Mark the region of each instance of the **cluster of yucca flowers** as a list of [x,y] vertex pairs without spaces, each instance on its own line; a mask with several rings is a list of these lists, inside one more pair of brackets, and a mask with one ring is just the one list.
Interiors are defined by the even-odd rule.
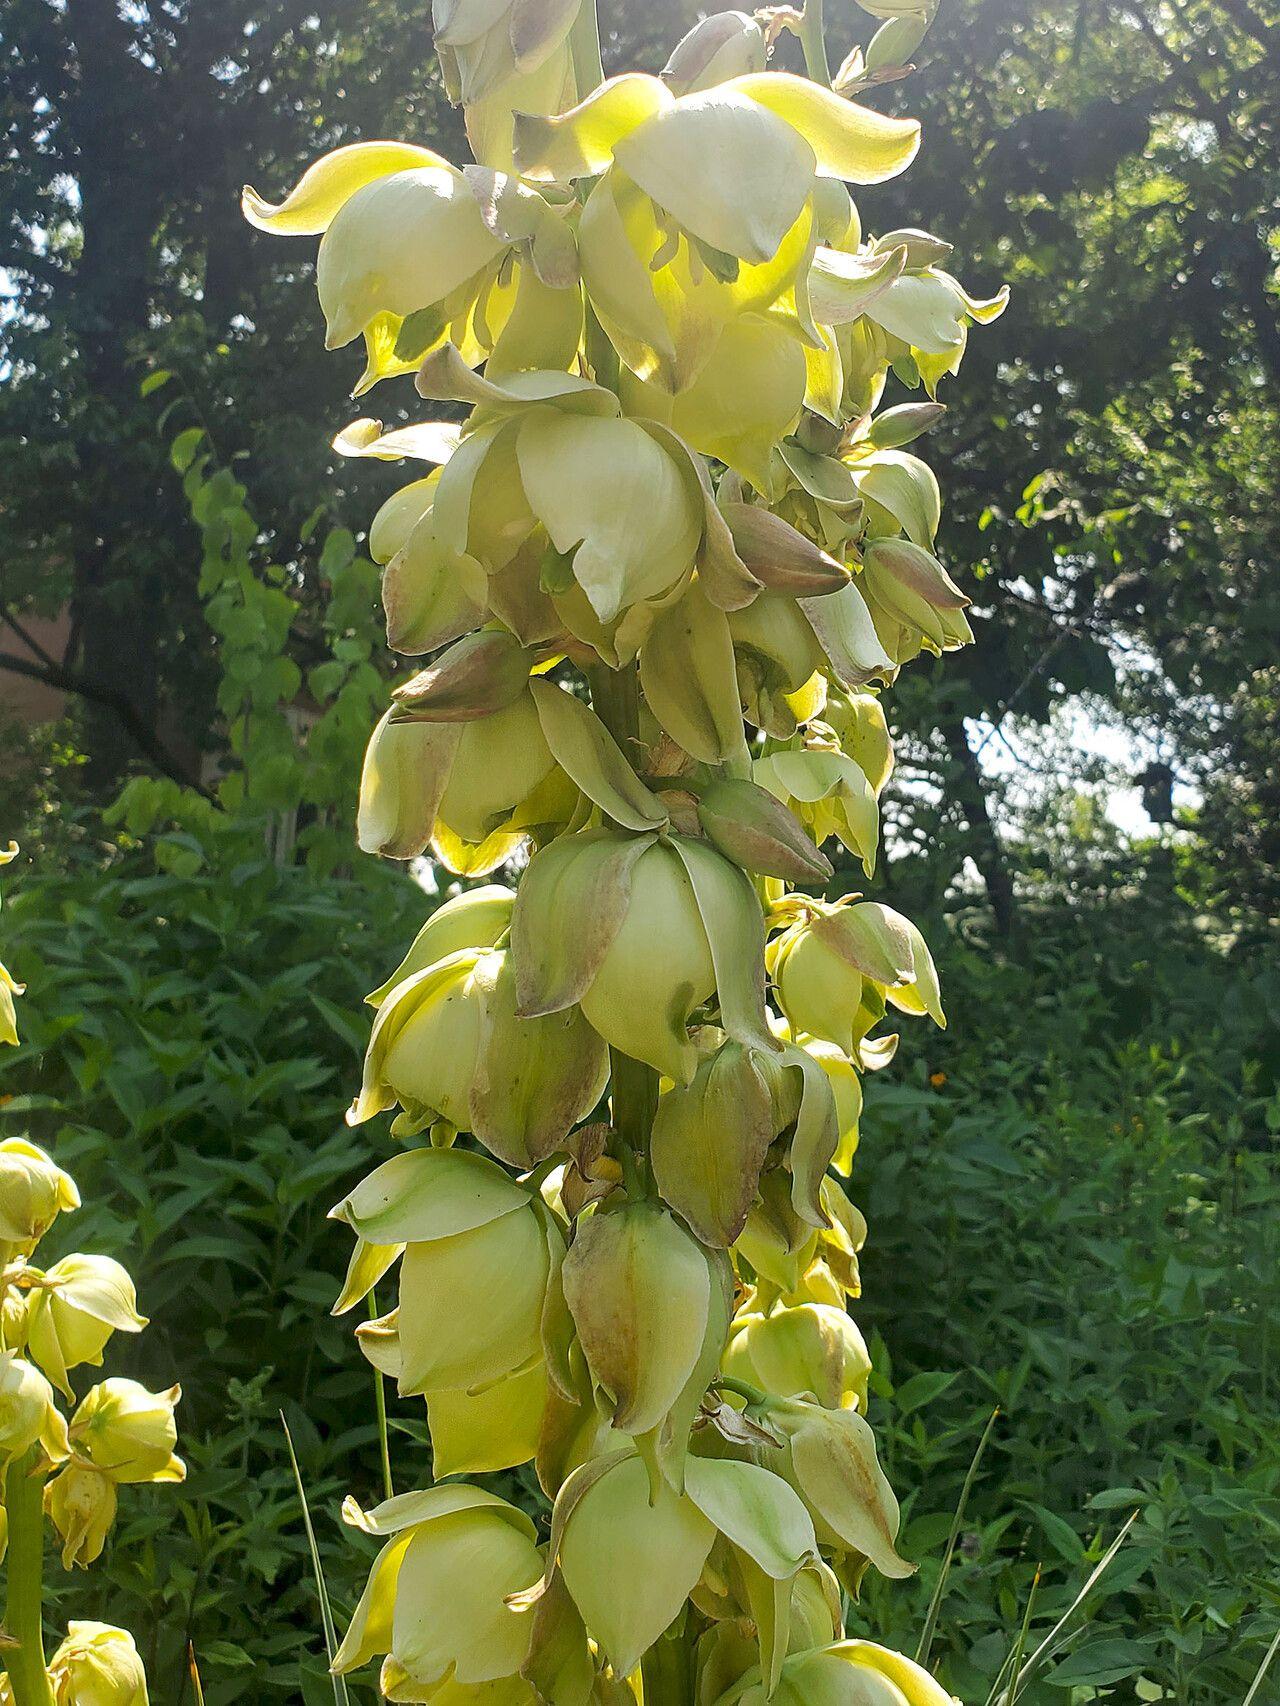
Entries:
[[[119,1485],[182,1481],[186,1468],[174,1452],[179,1387],[153,1394],[135,1380],[113,1377],[91,1386],[77,1402],[69,1373],[83,1366],[100,1367],[113,1332],[139,1333],[148,1323],[138,1312],[134,1284],[121,1264],[108,1256],[73,1253],[41,1269],[32,1257],[60,1214],[80,1207],[77,1185],[41,1148],[22,1137],[0,1140],[0,1473],[3,1477],[0,1548],[6,1571],[5,1616],[0,1638],[0,1706],[147,1706],[145,1670],[131,1635],[119,1628],[92,1621],[71,1622],[67,1636],[46,1662],[43,1637],[45,1521],[58,1532],[63,1568],[87,1567],[99,1557],[115,1519]],[[0,1042],[18,1042],[13,998],[23,987],[0,964]],[[58,1406],[54,1388],[74,1407],[69,1420]],[[0,865],[11,862],[17,848],[0,853]]]
[[[933,961],[917,928],[885,904],[820,897],[833,836],[872,874],[892,751],[878,690],[923,649],[938,655],[969,640],[965,597],[933,552],[941,504],[933,473],[905,447],[938,419],[937,382],[959,366],[969,324],[997,314],[942,269],[950,246],[914,228],[869,235],[845,186],[890,179],[914,158],[920,127],[855,104],[858,88],[896,76],[928,26],[931,0],[862,0],[883,25],[829,82],[818,7],[714,15],[679,43],[663,75],[602,76],[593,0],[435,0],[436,44],[479,162],[461,169],[412,143],[356,143],[319,160],[279,206],[245,191],[247,217],[272,233],[321,233],[317,281],[331,348],[363,337],[368,361],[356,391],[411,373],[421,398],[467,406],[464,422],[352,423],[335,440],[341,454],[430,464],[383,505],[371,527],[393,650],[428,662],[396,687],[367,751],[358,816],[362,848],[405,860],[426,853],[467,879],[526,864],[517,886],[470,887],[430,916],[399,968],[368,998],[377,1011],[353,1125],[394,1107],[404,1150],[360,1182],[334,1211],[358,1239],[339,1309],[351,1309],[399,1262],[399,1306],[356,1333],[369,1361],[427,1407],[436,1484],[344,1515],[385,1542],[333,1666],[346,1673],[381,1655],[385,1698],[439,1704],[933,1706],[949,1697],[915,1662],[844,1632],[844,1608],[868,1568],[902,1577],[897,1507],[864,1415],[871,1361],[849,1314],[866,1226],[841,1189],[858,1140],[862,1074],[889,1063],[897,1037],[874,1033],[890,1008],[944,1022]],[[522,1510],[465,1479],[533,1462],[552,1508],[548,1535]],[[785,29],[802,37],[808,78],[765,68]],[[877,411],[889,372],[929,397]]]

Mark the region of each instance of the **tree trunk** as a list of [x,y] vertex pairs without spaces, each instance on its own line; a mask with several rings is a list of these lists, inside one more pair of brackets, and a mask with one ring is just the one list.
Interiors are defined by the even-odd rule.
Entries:
[[147,156],[140,143],[137,114],[157,95],[151,75],[130,55],[128,31],[113,0],[67,0],[67,24],[75,49],[75,86],[64,116],[75,141],[83,242],[66,305],[83,379],[81,422],[74,441],[80,473],[73,499],[80,511],[74,549],[70,663],[98,692],[83,708],[89,784],[100,789],[115,782],[136,748],[118,704],[131,706],[138,722],[154,730],[158,711],[159,566],[149,533],[154,517],[147,495],[155,491],[157,452],[154,440],[142,437],[136,402],[140,374],[133,363],[136,341],[147,331],[152,297],[152,249],[160,205],[157,174],[163,163]]
[[970,744],[962,716],[950,714],[939,726],[956,771],[956,797],[972,836],[970,854],[983,879],[998,934],[1006,940],[1014,935],[1017,922],[1014,888],[1004,850],[989,811],[985,784],[977,757]]

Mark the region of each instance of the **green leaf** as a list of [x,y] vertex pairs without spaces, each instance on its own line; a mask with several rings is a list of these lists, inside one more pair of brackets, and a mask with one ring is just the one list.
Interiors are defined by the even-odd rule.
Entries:
[[170,448],[170,461],[175,470],[180,473],[186,473],[193,463],[198,450],[205,438],[204,428],[199,427],[191,427],[183,430],[174,440]]
[[957,1378],[956,1372],[934,1371],[923,1371],[909,1378],[894,1394],[894,1402],[900,1414],[904,1415],[930,1404],[951,1386]]
[[1044,1679],[1053,1686],[1067,1688],[1090,1686],[1099,1687],[1115,1683],[1139,1673],[1153,1656],[1153,1645],[1131,1639],[1109,1638],[1088,1642],[1054,1667]]

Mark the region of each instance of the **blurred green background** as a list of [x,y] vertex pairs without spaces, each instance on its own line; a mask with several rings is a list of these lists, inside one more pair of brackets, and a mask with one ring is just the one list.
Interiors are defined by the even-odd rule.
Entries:
[[[856,1620],[871,1635],[913,1650],[966,1470],[992,1407],[1002,1409],[970,1499],[934,1647],[945,1681],[968,1702],[985,1700],[1042,1568],[1031,1639],[1067,1607],[1131,1510],[1138,1523],[1027,1702],[1241,1702],[1280,1622],[1280,1460],[1275,1337],[1280,1106],[1280,571],[1280,13],[1272,0],[945,0],[914,76],[876,101],[923,117],[925,149],[907,177],[859,198],[869,230],[921,224],[956,244],[955,271],[978,294],[1012,283],[1009,312],[973,340],[926,453],[945,490],[942,555],[974,600],[974,648],[906,669],[889,700],[900,766],[886,803],[888,854],[874,888],[924,924],[940,962],[952,1025],[944,1037],[909,1031],[895,1069],[874,1082],[851,1192],[872,1222],[858,1318],[877,1353],[874,1414],[920,1576],[870,1588]],[[349,356],[324,356],[308,243],[272,242],[240,222],[239,184],[280,193],[319,151],[387,133],[464,155],[459,123],[440,95],[425,0],[7,1],[0,23],[7,158],[0,207],[0,829],[23,840],[0,920],[5,959],[27,982],[23,1046],[0,1066],[0,1124],[54,1147],[88,1204],[59,1236],[124,1257],[155,1325],[125,1359],[141,1379],[182,1378],[187,1487],[130,1497],[103,1569],[54,1581],[68,1611],[136,1628],[162,1701],[195,1706],[184,1651],[194,1645],[208,1702],[331,1700],[279,1411],[293,1427],[338,1607],[349,1608],[365,1557],[335,1518],[339,1493],[376,1494],[378,1467],[369,1372],[328,1310],[347,1245],[323,1214],[386,1137],[342,1127],[367,1028],[360,998],[393,964],[432,900],[411,878],[353,855],[350,826],[359,749],[386,691],[375,573],[362,532],[398,472],[332,460],[328,439],[355,412],[406,406],[397,384],[353,408]],[[699,9],[675,0],[605,0],[605,64],[657,68]],[[421,1405],[394,1413],[402,1482],[428,1468]],[[875,26],[850,0],[826,0],[836,57]]]

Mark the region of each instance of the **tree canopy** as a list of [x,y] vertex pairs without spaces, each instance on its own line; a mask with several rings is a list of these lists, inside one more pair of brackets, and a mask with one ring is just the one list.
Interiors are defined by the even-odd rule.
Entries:
[[[949,495],[943,548],[973,598],[980,644],[919,677],[898,699],[919,776],[948,772],[973,852],[999,909],[1010,897],[973,742],[974,720],[1045,723],[1059,707],[1102,701],[1165,739],[1179,774],[1204,790],[1201,830],[1244,876],[1274,835],[1277,560],[1280,196],[1280,13],[1272,0],[1082,0],[1067,9],[1032,0],[946,0],[911,78],[911,108],[923,114],[928,142],[912,180],[913,209],[956,240],[955,266],[975,293],[1010,277],[1013,303],[939,392],[953,406],[927,447]],[[311,249],[264,243],[240,219],[237,194],[245,177],[274,194],[317,154],[343,141],[392,134],[463,155],[460,125],[439,84],[426,1],[188,0],[118,9],[113,0],[10,0],[3,27],[7,158],[0,263],[4,270],[0,624],[70,606],[67,652],[36,667],[77,694],[89,786],[109,792],[129,767],[164,765],[166,729],[181,728],[194,749],[219,750],[216,646],[199,608],[199,537],[167,455],[174,431],[198,424],[247,486],[270,553],[287,560],[299,603],[298,648],[324,595],[319,564],[293,543],[318,504],[359,531],[374,510],[377,476],[329,484],[313,421],[344,422],[341,367],[318,356],[317,309],[299,314],[296,282]],[[699,9],[685,0],[604,6],[605,63],[658,66]],[[849,0],[827,0],[833,40],[866,40],[872,22]],[[864,198],[870,230],[902,223],[892,184]],[[383,387],[378,412],[403,408],[408,393]],[[902,795],[903,843],[910,846],[913,796]],[[0,668],[18,660],[0,629]],[[872,97],[892,110],[892,83]]]

